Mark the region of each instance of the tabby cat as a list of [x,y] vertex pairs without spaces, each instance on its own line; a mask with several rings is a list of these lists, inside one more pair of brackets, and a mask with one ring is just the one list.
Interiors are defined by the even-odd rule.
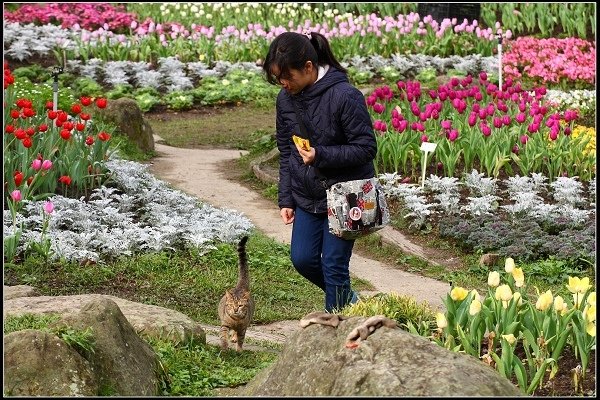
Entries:
[[246,249],[247,235],[240,240],[237,248],[238,252],[239,278],[235,288],[226,290],[225,294],[221,299],[218,306],[218,312],[221,323],[220,335],[221,339],[221,348],[224,350],[228,348],[229,332],[232,336],[231,341],[237,344],[236,350],[241,352],[246,331],[251,322],[255,306],[253,298],[250,291],[248,267],[248,263]]

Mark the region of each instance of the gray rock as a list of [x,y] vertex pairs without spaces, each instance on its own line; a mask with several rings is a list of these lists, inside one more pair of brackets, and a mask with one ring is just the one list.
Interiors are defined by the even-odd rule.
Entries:
[[35,330],[23,330],[4,335],[4,375],[3,394],[10,396],[94,396],[98,393],[98,382],[92,371],[90,363],[65,342],[53,334]]
[[162,307],[138,303],[108,295],[90,294],[82,295],[52,296],[21,297],[4,300],[4,317],[11,315],[16,316],[28,313],[40,314],[55,313],[65,315],[79,312],[86,303],[92,300],[109,299],[117,303],[122,312],[138,334],[179,342],[195,341],[199,343],[206,343],[206,335],[200,324],[180,312]]
[[143,114],[136,101],[130,98],[123,97],[118,99],[108,101],[106,109],[96,109],[95,113],[105,121],[113,124],[117,126],[120,132],[127,136],[143,151],[148,152],[154,150],[154,134],[151,125],[144,119]]
[[291,334],[278,360],[268,368],[260,372],[244,389],[242,395],[251,396],[417,396],[421,397],[472,396],[517,396],[522,395],[518,388],[491,368],[473,357],[449,351],[426,339],[401,330],[382,327],[378,329],[353,349],[345,347],[346,337],[354,328],[365,321],[365,317],[353,317],[340,323],[337,328],[320,325],[312,325]]
[[87,355],[93,371],[98,380],[101,390],[108,390],[111,394],[126,396],[154,396],[159,394],[159,380],[160,362],[152,347],[138,336],[115,302],[105,298],[99,298],[86,303],[79,313],[66,315],[52,326],[65,326],[81,330],[91,328],[94,339],[94,352]]
[[30,286],[26,285],[22,285],[10,286],[3,285],[3,300],[9,300],[14,298],[23,297],[37,296],[38,294],[34,288]]

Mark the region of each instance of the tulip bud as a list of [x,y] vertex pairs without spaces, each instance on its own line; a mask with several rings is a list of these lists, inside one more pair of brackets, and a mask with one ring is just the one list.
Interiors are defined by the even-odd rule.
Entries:
[[496,287],[499,285],[500,279],[499,273],[496,271],[491,271],[488,276],[488,285],[492,287]]
[[508,273],[512,273],[515,267],[515,263],[513,258],[509,257],[510,258],[506,258],[505,263],[505,271]]
[[442,313],[438,312],[437,314],[436,312],[436,323],[438,327],[438,328],[442,329],[446,327],[447,327],[448,324],[445,315]]
[[481,311],[482,304],[481,303],[478,299],[474,299],[471,303],[469,309],[469,313],[472,317],[473,316],[477,314]]
[[450,297],[455,301],[462,301],[468,295],[468,291],[465,289],[461,287],[455,287],[451,290]]
[[502,335],[502,339],[503,338],[511,345],[512,345],[516,342],[516,338],[515,338],[514,334],[510,334],[506,335]]

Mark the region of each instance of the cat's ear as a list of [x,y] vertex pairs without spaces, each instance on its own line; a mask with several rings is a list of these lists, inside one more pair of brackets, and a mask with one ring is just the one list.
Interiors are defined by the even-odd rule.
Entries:
[[231,291],[228,289],[226,289],[225,294],[225,295],[228,300],[232,300],[233,299],[233,295]]

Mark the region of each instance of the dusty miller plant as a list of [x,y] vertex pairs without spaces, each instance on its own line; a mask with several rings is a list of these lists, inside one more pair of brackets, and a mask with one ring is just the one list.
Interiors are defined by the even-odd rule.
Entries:
[[460,212],[458,206],[460,199],[459,189],[460,183],[456,177],[441,177],[431,174],[430,177],[425,180],[424,184],[424,188],[434,193],[434,199],[438,201],[438,206],[447,214],[455,214]]
[[489,177],[484,177],[485,173],[478,173],[474,168],[470,174],[465,174],[465,184],[468,188],[471,194],[477,196],[481,196],[492,195],[496,193],[497,187],[496,185],[497,179]]
[[174,57],[166,57],[158,59],[159,66],[158,71],[162,76],[164,85],[165,85],[167,92],[181,91],[194,88],[193,87],[192,79],[186,76],[183,63]]
[[[50,198],[54,205],[54,211],[50,216],[46,236],[51,242],[52,257],[82,262],[88,260],[96,262],[144,251],[156,251],[193,246],[204,252],[212,248],[216,242],[232,242],[251,229],[253,225],[245,216],[233,211],[215,208],[181,192],[170,188],[166,183],[155,178],[146,171],[147,166],[135,162],[112,159],[105,164],[111,172],[114,186],[105,186],[95,189],[87,202],[55,195]],[[17,225],[24,227],[18,249],[23,252],[29,243],[41,239],[43,201],[24,202],[22,211],[17,214]],[[4,237],[12,233],[12,220],[9,210],[3,212]]]

